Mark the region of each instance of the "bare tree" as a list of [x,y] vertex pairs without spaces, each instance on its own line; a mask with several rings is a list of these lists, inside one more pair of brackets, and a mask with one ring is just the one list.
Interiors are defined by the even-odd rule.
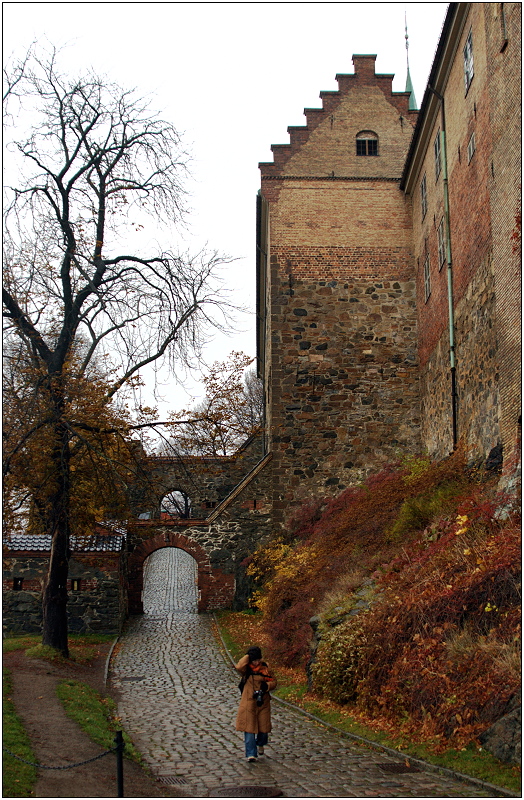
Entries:
[[3,300],[7,339],[21,343],[35,373],[35,389],[42,411],[32,430],[23,429],[29,438],[45,426],[46,487],[39,498],[43,529],[52,535],[51,555],[43,595],[43,642],[67,654],[67,582],[71,525],[71,447],[82,433],[71,401],[71,384],[81,385],[95,359],[106,364],[103,400],[107,403],[148,364],[174,369],[198,354],[209,327],[227,325],[227,303],[216,273],[223,259],[215,253],[190,256],[160,249],[152,254],[128,251],[129,233],[152,215],[157,228],[165,222],[172,228],[182,217],[187,156],[175,127],[152,113],[146,101],[92,74],[74,79],[59,72],[55,52],[48,57],[29,57],[6,74],[7,103],[19,103],[18,127],[30,115],[29,131],[22,137],[14,126],[8,167],[23,176],[9,187],[5,219],[5,263]]

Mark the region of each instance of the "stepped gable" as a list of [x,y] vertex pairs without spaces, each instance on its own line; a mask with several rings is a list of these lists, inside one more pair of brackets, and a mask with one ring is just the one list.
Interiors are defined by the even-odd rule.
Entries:
[[[262,179],[280,178],[285,176],[285,167],[290,158],[301,149],[316,128],[334,114],[342,100],[357,86],[378,87],[384,94],[387,99],[398,111],[400,116],[409,119],[412,125],[415,124],[418,112],[409,109],[410,92],[392,92],[393,74],[375,74],[376,55],[352,55],[355,73],[351,74],[337,74],[338,90],[319,92],[322,103],[322,109],[304,108],[307,124],[303,126],[289,126],[287,130],[290,136],[290,144],[275,144],[270,147],[273,153],[273,162],[259,162]],[[323,175],[322,178],[336,177]]]

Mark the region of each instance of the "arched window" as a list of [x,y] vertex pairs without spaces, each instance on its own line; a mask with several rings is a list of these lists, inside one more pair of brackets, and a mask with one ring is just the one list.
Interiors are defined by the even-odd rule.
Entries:
[[378,138],[377,134],[371,131],[362,131],[356,135],[356,156],[378,156]]
[[162,519],[175,518],[186,519],[190,518],[191,506],[191,501],[188,495],[180,490],[176,489],[171,491],[162,498],[160,510]]

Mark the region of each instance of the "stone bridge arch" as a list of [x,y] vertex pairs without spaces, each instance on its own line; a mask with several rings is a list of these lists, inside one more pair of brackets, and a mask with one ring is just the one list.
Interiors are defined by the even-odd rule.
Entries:
[[188,531],[184,533],[163,529],[161,530],[151,529],[151,535],[136,545],[128,560],[128,613],[133,614],[143,614],[142,594],[143,590],[143,569],[146,558],[157,550],[168,547],[173,547],[181,549],[191,555],[197,563],[198,585],[198,612],[224,608],[230,606],[235,594],[235,580],[234,575],[226,573],[218,567],[212,565],[206,550],[197,542],[193,539]]

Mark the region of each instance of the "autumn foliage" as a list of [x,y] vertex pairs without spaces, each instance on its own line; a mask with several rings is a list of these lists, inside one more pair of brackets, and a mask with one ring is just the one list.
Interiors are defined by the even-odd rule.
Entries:
[[247,439],[259,430],[262,423],[263,392],[261,383],[254,370],[248,369],[254,360],[243,352],[232,351],[226,360],[214,362],[202,380],[205,390],[205,397],[191,408],[170,413],[171,437],[162,445],[161,452],[165,455],[191,455],[217,458],[234,454]]
[[[136,479],[136,466],[132,437],[129,431],[132,421],[124,404],[107,399],[108,381],[101,369],[92,368],[87,375],[82,375],[78,358],[72,357],[65,366],[64,417],[71,443],[69,473],[69,520],[72,533],[78,536],[92,533],[96,524],[102,520],[126,519],[129,513],[128,488]],[[4,480],[3,485],[3,521],[6,535],[23,532],[34,534],[48,533],[49,508],[56,482],[56,471],[49,455],[53,445],[53,417],[48,395],[37,387],[47,382],[45,371],[34,366],[20,349],[4,352],[3,392],[4,396],[3,437]]]
[[506,500],[496,495],[490,479],[466,469],[460,452],[443,462],[431,465],[426,459],[410,459],[369,478],[363,486],[348,489],[335,499],[311,502],[299,510],[285,535],[257,553],[248,569],[260,585],[252,601],[262,611],[273,654],[288,665],[306,664],[310,656],[311,617],[316,614],[320,641],[310,668],[314,692],[351,709],[354,714],[379,727],[413,734],[433,742],[434,747],[465,745],[513,706],[520,688],[520,526]]

